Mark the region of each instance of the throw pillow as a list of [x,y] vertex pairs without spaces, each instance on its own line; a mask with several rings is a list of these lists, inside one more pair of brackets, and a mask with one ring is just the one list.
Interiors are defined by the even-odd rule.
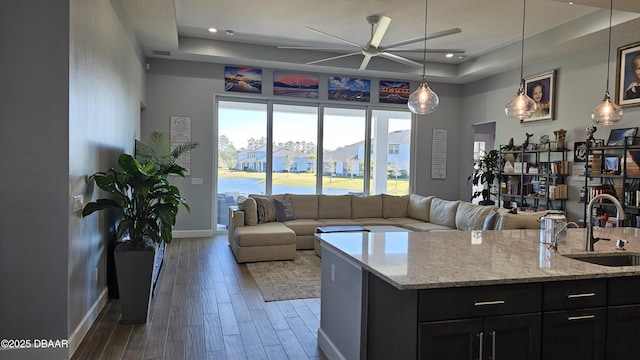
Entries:
[[268,196],[253,196],[256,202],[257,206],[258,223],[263,223],[272,222],[276,221],[276,211],[273,199]]
[[287,200],[281,201],[282,200],[273,199],[276,211],[276,221],[281,222],[292,220],[295,220],[296,218],[294,214],[293,204],[291,200]]
[[496,223],[499,216],[499,212],[496,210],[492,210],[486,217],[484,221],[482,230],[494,230],[495,228]]
[[238,197],[238,206],[240,210],[244,211],[245,219],[245,225],[250,226],[258,225],[257,206],[255,199],[251,198],[243,197]]

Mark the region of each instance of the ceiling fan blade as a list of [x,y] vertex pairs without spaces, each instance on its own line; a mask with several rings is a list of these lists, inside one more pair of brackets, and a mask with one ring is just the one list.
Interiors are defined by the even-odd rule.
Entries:
[[348,40],[344,39],[338,37],[324,32],[310,27],[304,26],[304,28],[315,32],[332,38],[340,41],[357,47],[361,47],[361,45],[359,44],[354,43]]
[[382,52],[378,54],[380,56],[388,59],[394,61],[407,65],[421,68],[422,64],[416,62],[397,55],[392,54],[387,52]]
[[372,57],[371,55],[365,55],[361,64],[359,68],[359,70],[365,70]]
[[305,63],[305,64],[310,65],[322,62],[333,60],[337,59],[351,56],[361,54],[361,52],[353,52],[355,53],[351,53],[323,59]]
[[385,16],[381,16],[377,23],[376,29],[369,43],[372,46],[377,48],[379,45],[391,22],[391,18]]
[[[429,53],[444,53],[461,54],[466,52],[465,50],[459,49],[431,49],[427,48],[426,52]],[[400,49],[396,50],[387,50],[396,53],[420,53],[424,52],[424,49]]]
[[425,37],[424,36],[390,44],[383,47],[384,49],[388,49],[418,42],[437,38],[454,34],[459,33],[462,31],[460,28],[454,28],[430,34]]
[[279,46],[276,48],[283,49],[295,49],[304,50],[325,51],[336,51],[345,52],[350,51],[350,49],[333,47],[315,47],[295,46]]

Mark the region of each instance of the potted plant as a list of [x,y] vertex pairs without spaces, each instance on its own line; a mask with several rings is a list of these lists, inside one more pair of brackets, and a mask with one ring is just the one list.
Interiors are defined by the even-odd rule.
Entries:
[[501,160],[500,152],[494,149],[484,153],[484,154],[475,160],[474,171],[468,178],[468,183],[470,180],[474,184],[483,184],[483,189],[479,191],[475,191],[472,196],[472,200],[481,196],[483,200],[478,203],[481,205],[493,205],[496,203],[491,198],[492,193],[491,190],[495,181],[499,176],[501,170],[500,166]]
[[172,239],[172,231],[180,205],[184,206],[186,210],[190,211],[188,204],[181,196],[178,188],[167,181],[168,173],[184,176],[185,169],[174,164],[168,171],[163,172],[157,165],[150,163],[143,165],[129,154],[121,154],[118,159],[119,170],[111,169],[105,172],[97,172],[90,176],[99,188],[109,193],[113,197],[100,199],[86,204],[82,212],[83,217],[100,210],[114,209],[120,213],[120,220],[117,227],[117,239],[127,239],[119,243],[115,250],[115,263],[123,323],[145,322],[149,311],[154,264],[157,260],[156,253],[159,244],[170,243]]
[[155,131],[150,134],[146,143],[141,141],[136,140],[136,153],[135,157],[141,164],[145,165],[151,163],[156,165],[158,169],[158,173],[164,175],[165,177],[169,174],[176,174],[184,177],[184,173],[186,170],[177,164],[177,160],[182,154],[199,146],[198,143],[189,141],[172,147],[170,138],[164,133]]

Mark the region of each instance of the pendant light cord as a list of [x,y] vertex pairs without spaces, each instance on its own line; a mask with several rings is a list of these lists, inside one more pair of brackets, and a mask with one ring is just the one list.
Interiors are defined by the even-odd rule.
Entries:
[[424,79],[426,75],[426,62],[427,42],[427,24],[428,4],[428,0],[425,0],[425,12],[424,31],[424,35],[423,66],[423,70],[422,74],[423,78]]
[[611,42],[612,24],[612,8],[613,0],[610,0],[610,12],[609,21],[608,42],[608,55],[606,60],[607,62],[607,66],[606,85],[606,90],[607,94],[609,93],[610,67]]
[[524,0],[523,12],[522,25],[522,31],[521,52],[521,71],[520,76],[522,82],[524,78],[523,74],[524,54],[524,50],[525,30],[526,8],[526,0]]

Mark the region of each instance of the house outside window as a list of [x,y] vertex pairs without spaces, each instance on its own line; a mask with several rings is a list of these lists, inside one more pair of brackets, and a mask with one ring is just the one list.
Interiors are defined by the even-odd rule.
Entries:
[[396,155],[400,153],[400,144],[389,144],[389,152],[387,152],[391,155]]

